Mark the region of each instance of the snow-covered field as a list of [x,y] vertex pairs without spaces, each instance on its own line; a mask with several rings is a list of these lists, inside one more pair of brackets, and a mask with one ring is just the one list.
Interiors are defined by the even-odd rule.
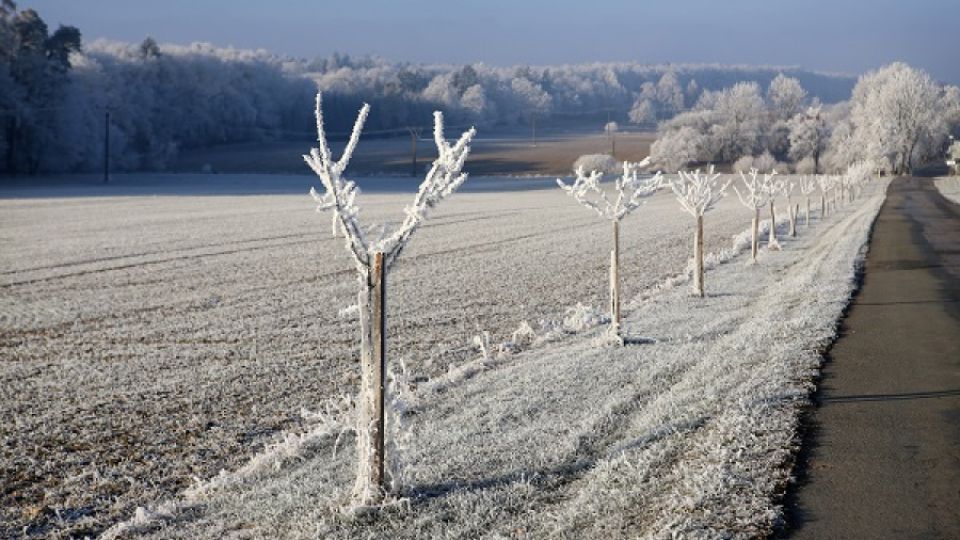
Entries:
[[935,178],[934,182],[938,190],[947,198],[959,204],[960,204],[960,177],[956,176],[952,176],[948,177],[943,177]]
[[[406,361],[415,388],[403,456],[408,500],[373,518],[347,518],[338,511],[351,478],[352,444],[347,436],[334,457],[327,427],[300,413],[357,389],[356,333],[350,309],[357,284],[341,240],[331,238],[328,217],[314,214],[308,177],[121,177],[108,187],[67,181],[53,190],[7,189],[0,192],[0,384],[3,388],[0,465],[5,480],[0,502],[0,536],[70,537],[96,533],[134,516],[136,507],[164,508],[164,501],[193,501],[157,534],[161,537],[404,537],[635,536],[664,531],[754,535],[767,529],[776,517],[772,498],[786,479],[796,410],[852,286],[853,268],[883,194],[879,187],[801,237],[749,267],[741,255],[707,273],[707,300],[689,298],[686,287],[654,289],[684,271],[691,250],[692,222],[668,192],[656,195],[621,225],[621,256],[625,298],[644,297],[627,309],[627,332],[654,342],[617,349],[596,343],[596,329],[580,331],[584,317],[563,318],[568,307],[605,305],[610,226],[566,197],[549,179],[474,179],[431,217],[389,278],[389,356]],[[397,220],[414,187],[409,179],[361,181],[375,188],[363,198],[363,217],[370,222]],[[749,213],[730,197],[706,217],[706,252],[718,253],[749,225]],[[523,352],[479,365],[472,338],[482,330],[504,342],[525,320],[545,339]],[[236,471],[284,432],[314,433],[282,449],[293,454],[273,468],[274,454],[262,454],[244,474],[227,476],[182,495],[198,479],[213,479],[221,469]]]

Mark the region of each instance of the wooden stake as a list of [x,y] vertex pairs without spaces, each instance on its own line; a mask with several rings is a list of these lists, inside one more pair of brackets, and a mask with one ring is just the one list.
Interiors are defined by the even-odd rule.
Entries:
[[386,311],[385,298],[386,285],[383,253],[376,252],[366,285],[359,297],[361,313],[361,389],[359,400],[357,423],[357,476],[353,495],[355,505],[368,506],[378,504],[386,491],[384,469],[385,458],[384,447],[385,420],[384,415],[384,393],[386,364],[385,317]]
[[375,447],[373,452],[376,469],[375,485],[385,492],[386,485],[384,472],[385,456],[385,416],[384,412],[386,373],[386,271],[382,252],[376,252],[374,256],[373,275],[373,318],[371,327],[373,348],[373,365],[375,376],[375,382],[373,386],[376,393],[375,402],[376,407],[375,416],[376,420]]
[[772,198],[769,204],[770,206],[770,230],[768,236],[768,248],[774,249],[777,244],[776,231],[775,206],[774,201]]
[[610,274],[610,312],[612,329],[615,335],[619,337],[621,334],[621,319],[619,265],[619,221],[613,220],[613,244],[611,253]]
[[754,207],[754,215],[752,221],[752,236],[751,251],[752,259],[755,263],[758,254],[759,240],[758,236],[760,216],[759,215],[759,207]]
[[805,221],[804,225],[809,227],[810,219],[810,197],[806,195],[806,204]]
[[797,237],[796,224],[798,219],[799,211],[799,204],[791,206],[788,200],[788,211],[790,223],[790,231],[789,233],[791,237]]
[[694,287],[698,294],[701,298],[705,296],[704,287],[704,266],[703,253],[704,249],[703,226],[703,216],[697,216],[697,226],[695,235],[694,250],[695,267],[694,272]]

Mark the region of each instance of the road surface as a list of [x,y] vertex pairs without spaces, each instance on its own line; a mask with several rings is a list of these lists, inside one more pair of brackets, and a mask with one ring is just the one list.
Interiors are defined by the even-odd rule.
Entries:
[[943,198],[929,179],[901,178],[890,183],[887,200],[878,216],[865,265],[862,288],[853,301],[825,364],[798,469],[801,485],[786,498],[788,525],[785,536],[798,539],[861,538],[960,538],[960,206]]

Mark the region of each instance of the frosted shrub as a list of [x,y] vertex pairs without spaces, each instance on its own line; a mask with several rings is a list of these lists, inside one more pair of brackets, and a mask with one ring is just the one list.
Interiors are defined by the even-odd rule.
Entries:
[[611,321],[603,312],[586,305],[579,303],[577,305],[566,309],[563,318],[562,327],[565,332],[578,333]]
[[767,171],[776,169],[778,164],[776,160],[769,151],[768,151],[753,159],[753,166],[759,170]]
[[813,157],[808,156],[803,158],[796,162],[794,166],[794,171],[798,174],[816,174],[816,163]]
[[573,173],[577,175],[579,170],[590,171],[595,171],[604,174],[615,174],[619,171],[620,166],[616,159],[612,156],[607,154],[587,154],[579,157],[573,164]]
[[746,171],[755,170],[756,168],[754,165],[754,159],[752,155],[743,156],[735,161],[732,166],[732,170],[741,172]]

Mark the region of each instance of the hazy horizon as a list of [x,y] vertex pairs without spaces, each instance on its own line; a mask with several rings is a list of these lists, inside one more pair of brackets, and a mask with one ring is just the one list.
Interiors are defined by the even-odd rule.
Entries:
[[[276,54],[308,58],[340,52],[352,55],[374,55],[394,61],[459,64],[482,62],[489,65],[564,64],[596,62],[705,63],[794,66],[804,69],[856,75],[897,60],[925,69],[942,82],[960,84],[960,64],[951,56],[956,48],[954,21],[960,20],[960,2],[933,0],[908,5],[892,0],[881,0],[864,6],[848,0],[833,2],[825,0],[791,4],[761,0],[743,0],[733,4],[694,0],[644,6],[624,1],[583,3],[537,0],[522,3],[499,0],[442,8],[435,0],[414,0],[402,3],[374,0],[355,6],[337,6],[336,13],[325,14],[322,3],[299,0],[285,2],[283,11],[262,2],[241,1],[203,3],[172,0],[162,3],[133,3],[120,0],[39,0],[18,3],[19,9],[35,8],[52,28],[59,24],[77,25],[87,43],[100,38],[136,42],[149,35],[164,43],[210,42],[217,45],[268,50]],[[318,38],[304,38],[318,32]]]

